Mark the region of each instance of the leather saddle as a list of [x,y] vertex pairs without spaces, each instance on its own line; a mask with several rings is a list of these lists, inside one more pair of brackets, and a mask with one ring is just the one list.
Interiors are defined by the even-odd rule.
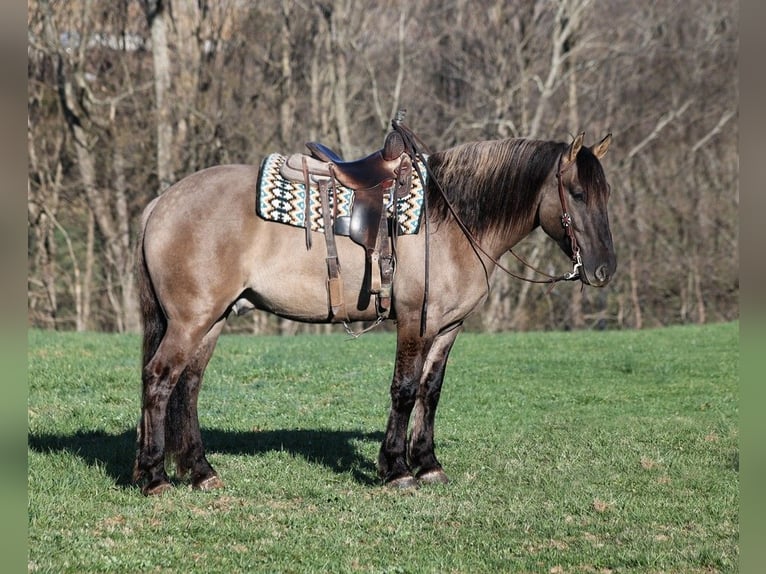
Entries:
[[383,213],[385,196],[391,190],[400,175],[403,159],[406,155],[403,140],[398,132],[392,131],[387,136],[382,149],[360,159],[347,161],[327,146],[317,142],[307,142],[306,145],[310,152],[310,156],[297,153],[288,157],[282,167],[281,172],[284,177],[294,181],[305,182],[306,178],[303,165],[305,161],[310,182],[318,184],[324,180],[333,180],[354,191],[353,209],[350,216],[333,218],[333,229],[336,234],[349,236],[356,242],[366,248],[374,248],[380,219]]
[[[305,184],[308,195],[311,185],[318,187],[321,200],[327,249],[328,283],[331,317],[345,321],[349,318],[345,308],[340,271],[334,235],[345,235],[364,248],[366,255],[365,275],[369,293],[376,296],[376,307],[379,318],[386,318],[389,312],[394,263],[393,248],[398,227],[395,223],[397,200],[401,193],[408,191],[411,183],[412,162],[406,150],[403,138],[397,131],[391,131],[386,138],[382,149],[360,159],[347,161],[328,147],[318,142],[306,143],[311,155],[297,153],[287,157],[281,168],[282,177]],[[335,216],[335,191],[338,184],[354,191],[350,216]],[[307,247],[311,248],[310,232],[307,225],[306,237]],[[389,223],[389,206],[393,206],[393,224]]]

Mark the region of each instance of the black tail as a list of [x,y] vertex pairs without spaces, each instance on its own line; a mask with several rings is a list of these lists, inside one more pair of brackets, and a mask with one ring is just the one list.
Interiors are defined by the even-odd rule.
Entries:
[[167,326],[167,322],[158,300],[149,274],[144,255],[144,236],[150,208],[147,208],[143,218],[136,248],[135,261],[135,274],[138,292],[143,331],[141,371],[142,383],[142,418],[137,427],[137,451],[133,474],[133,482],[139,482],[143,477],[143,472],[139,467],[143,427],[143,414],[144,396],[146,392],[145,383],[145,368],[156,352],[164,336]]
[[167,322],[156,295],[145,260],[143,248],[145,225],[141,229],[136,251],[136,267],[135,271],[136,275],[143,329],[142,364],[143,370],[154,355],[165,333],[167,326]]

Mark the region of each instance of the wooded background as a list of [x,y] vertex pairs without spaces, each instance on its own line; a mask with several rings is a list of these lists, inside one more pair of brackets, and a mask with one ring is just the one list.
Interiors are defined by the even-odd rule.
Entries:
[[[396,109],[407,108],[407,122],[433,150],[472,140],[523,137],[568,141],[583,130],[590,145],[611,131],[615,139],[603,163],[611,188],[610,221],[618,256],[618,274],[605,290],[564,283],[551,290],[496,274],[490,300],[468,326],[477,329],[643,328],[670,324],[729,320],[738,317],[738,3],[734,0],[647,1],[607,0],[440,0],[371,2],[298,0],[252,2],[245,0],[29,0],[28,13],[28,325],[54,329],[136,331],[140,326],[132,268],[136,230],[142,208],[172,182],[197,170],[219,163],[257,163],[269,152],[301,151],[306,140],[320,140],[352,159],[379,148]],[[567,258],[538,231],[517,248],[530,262],[554,274],[567,269]],[[261,333],[323,332],[327,327],[302,325],[260,314],[234,321],[230,329]]]

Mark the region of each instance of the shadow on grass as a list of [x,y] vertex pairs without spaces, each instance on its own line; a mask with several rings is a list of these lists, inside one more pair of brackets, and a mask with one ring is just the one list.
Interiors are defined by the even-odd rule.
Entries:
[[[372,485],[378,483],[374,461],[361,455],[354,443],[358,441],[369,441],[379,443],[383,437],[383,432],[372,432],[333,430],[306,430],[292,429],[256,432],[243,432],[208,429],[203,431],[203,439],[208,457],[215,467],[215,454],[254,455],[276,451],[285,451],[304,458],[311,463],[319,463],[339,474],[350,473],[359,484]],[[136,432],[132,429],[118,434],[110,434],[103,431],[82,431],[69,435],[30,435],[28,439],[29,448],[41,453],[66,452],[78,456],[91,465],[101,465],[118,486],[126,487],[131,485],[132,466],[135,452]]]

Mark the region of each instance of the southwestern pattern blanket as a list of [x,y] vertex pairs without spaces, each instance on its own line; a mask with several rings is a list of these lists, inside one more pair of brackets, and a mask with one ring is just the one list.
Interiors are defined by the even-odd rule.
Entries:
[[[287,157],[275,152],[264,159],[260,169],[257,190],[256,211],[259,216],[266,220],[279,222],[293,226],[305,228],[307,224],[306,219],[306,201],[309,201],[310,230],[324,233],[324,224],[318,187],[313,185],[307,195],[304,183],[291,180],[284,177],[280,170]],[[417,234],[419,230],[423,203],[423,185],[418,172],[426,173],[422,166],[413,170],[411,190],[399,198],[397,210],[399,229],[399,235]],[[332,196],[329,204],[337,217],[350,216],[353,203],[353,190],[336,183],[337,209],[332,204]],[[393,205],[389,202],[388,207],[389,213],[393,215]]]

